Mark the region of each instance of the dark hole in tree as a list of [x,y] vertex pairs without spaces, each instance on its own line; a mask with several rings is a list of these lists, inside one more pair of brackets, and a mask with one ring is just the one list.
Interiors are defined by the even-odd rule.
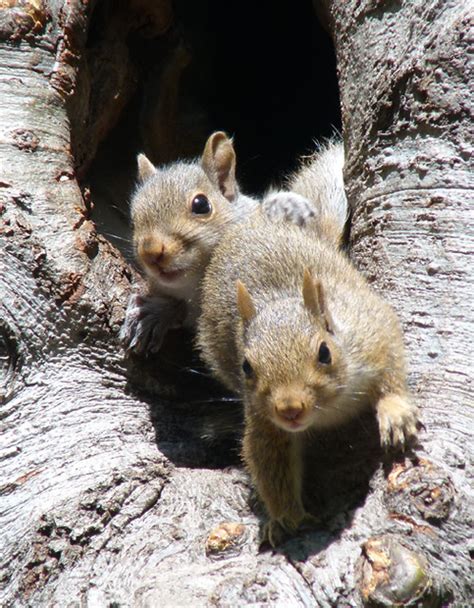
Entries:
[[[297,157],[312,150],[313,139],[330,136],[335,128],[340,129],[340,114],[335,57],[331,40],[316,18],[311,2],[255,2],[251,0],[235,3],[227,3],[211,0],[208,4],[208,12],[202,20],[203,31],[215,32],[211,39],[204,34],[204,41],[208,41],[213,51],[213,80],[209,93],[209,106],[214,125],[234,134],[240,167],[240,176],[249,192],[261,191],[272,181],[278,181],[284,173],[295,168]],[[187,31],[195,21],[184,13],[183,18]],[[179,4],[184,7],[191,3],[183,1]],[[203,36],[195,32],[201,43]]]
[[[131,260],[130,235],[127,223],[129,197],[134,184],[137,152],[144,151],[155,163],[172,162],[175,158],[199,155],[209,134],[217,128],[233,135],[238,159],[238,177],[246,192],[258,194],[296,168],[299,156],[312,152],[315,141],[328,137],[341,128],[335,57],[331,40],[316,18],[311,1],[253,2],[225,3],[215,0],[196,2],[177,0],[174,4],[174,22],[162,36],[148,37],[138,29],[127,36],[126,44],[137,84],[115,127],[101,145],[88,173],[98,227]],[[185,342],[181,333],[172,332],[161,354],[143,361],[131,359],[131,379],[140,389],[160,395],[150,400],[160,448],[175,462],[189,466],[218,465],[238,459],[238,440],[229,449],[229,436],[241,427],[241,407],[208,379],[190,370],[202,371],[195,357],[191,358],[190,338]],[[116,5],[105,2],[106,9],[97,7],[88,41],[92,48],[100,42],[105,24]],[[206,443],[197,441],[203,433],[212,436],[213,448],[209,450]],[[174,404],[165,404],[167,394],[174,395]],[[220,413],[224,411],[229,412],[223,421]]]
[[[100,227],[129,258],[130,251],[122,239],[128,237],[128,202],[135,178],[137,152],[144,151],[157,164],[178,158],[198,156],[209,134],[218,128],[233,136],[238,158],[238,178],[245,192],[258,194],[296,168],[299,156],[313,151],[315,141],[330,136],[341,129],[340,109],[334,50],[329,36],[316,17],[311,0],[296,2],[285,0],[278,2],[244,0],[237,3],[206,0],[195,2],[176,0],[173,5],[174,15],[172,25],[163,35],[149,38],[139,29],[129,34],[126,40],[134,79],[134,93],[115,127],[101,145],[88,174],[96,207],[95,219]],[[89,43],[92,48],[102,40],[105,22],[110,20],[116,5],[110,2],[98,4],[91,25]]]

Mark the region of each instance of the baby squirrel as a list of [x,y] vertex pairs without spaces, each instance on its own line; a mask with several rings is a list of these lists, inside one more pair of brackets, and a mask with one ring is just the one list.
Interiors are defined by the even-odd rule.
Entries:
[[[131,202],[134,250],[147,278],[148,293],[131,295],[125,321],[121,331],[121,339],[127,348],[137,353],[159,350],[164,336],[169,328],[183,324],[194,329],[200,309],[199,286],[214,249],[220,243],[228,227],[245,219],[259,207],[259,202],[243,194],[240,190],[235,176],[236,156],[231,140],[222,132],[215,132],[207,139],[201,159],[192,161],[179,161],[157,169],[143,153],[138,156],[138,185]],[[264,213],[274,221],[283,218],[298,225],[304,225],[315,215],[314,206],[299,194],[272,192],[265,197],[262,208]]]
[[417,412],[407,393],[403,340],[397,317],[391,307],[376,295],[339,247],[347,213],[347,202],[341,189],[343,156],[339,146],[329,146],[314,157],[289,183],[290,188],[319,203],[317,238],[311,231],[283,222],[272,223],[261,213],[256,213],[245,222],[231,228],[216,249],[205,274],[202,289],[202,312],[198,324],[197,342],[203,358],[222,382],[243,397],[245,408],[243,458],[269,515],[264,534],[273,547],[301,525],[312,521],[302,502],[302,449],[309,430],[333,427],[359,414],[367,407],[373,408],[377,418],[382,447],[402,448],[416,434]]

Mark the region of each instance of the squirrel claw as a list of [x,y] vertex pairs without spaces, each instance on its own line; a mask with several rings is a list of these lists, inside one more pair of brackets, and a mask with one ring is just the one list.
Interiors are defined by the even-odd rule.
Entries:
[[262,544],[267,543],[267,542],[274,548],[281,544],[288,536],[289,531],[280,524],[278,520],[274,520],[272,519],[266,523],[263,529],[262,536]]
[[418,414],[417,408],[404,398],[398,395],[391,394],[381,398],[377,405],[377,416],[379,428],[381,445],[386,451],[392,448],[404,451],[406,447],[415,436],[417,432]]
[[262,210],[266,217],[273,221],[283,220],[294,224],[303,228],[315,215],[314,205],[308,200],[302,196],[293,192],[280,191],[271,193],[266,196],[262,203]]
[[305,513],[304,517],[299,526],[299,527],[304,529],[318,527],[321,523],[321,522],[320,518],[309,513]]
[[134,294],[129,298],[125,319],[119,335],[120,340],[126,350],[137,355],[154,354],[160,350],[165,335],[169,328],[179,326],[184,318],[184,306],[174,300],[162,297],[145,296]]
[[267,542],[274,548],[286,540],[299,529],[306,529],[315,527],[320,524],[320,519],[306,512],[305,512],[298,521],[290,521],[284,517],[279,519],[271,519],[264,525],[262,536],[262,543]]

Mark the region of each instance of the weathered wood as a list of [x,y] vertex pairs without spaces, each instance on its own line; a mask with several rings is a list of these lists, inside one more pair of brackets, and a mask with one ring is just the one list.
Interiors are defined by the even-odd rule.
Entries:
[[404,537],[410,532],[410,544],[424,557],[447,594],[453,593],[455,605],[467,605],[471,583],[469,546],[472,478],[473,391],[472,380],[472,308],[473,284],[472,261],[474,247],[472,112],[469,55],[472,50],[469,28],[472,16],[468,3],[412,2],[408,3],[366,1],[357,3],[331,2],[339,72],[347,156],[346,175],[349,194],[354,210],[352,229],[352,257],[399,312],[405,331],[412,391],[422,410],[423,428],[419,457],[428,460],[419,465],[394,492],[389,478],[383,501],[395,523],[391,530]]
[[[217,605],[334,606],[410,604],[468,606],[472,593],[469,565],[472,399],[470,359],[472,280],[472,212],[470,202],[467,46],[467,5],[442,2],[381,3],[331,0],[328,7],[338,58],[348,162],[346,173],[349,194],[353,205],[352,256],[397,308],[405,328],[411,366],[410,384],[424,416],[419,458],[385,462],[377,448],[373,421],[368,419],[319,439],[310,457],[309,501],[323,516],[322,529],[300,534],[278,553],[258,552],[259,513],[238,463],[237,446],[227,435],[210,443],[200,440],[203,416],[209,424],[217,410],[233,403],[199,404],[200,394],[193,384],[184,404],[140,392],[155,375],[161,394],[170,393],[183,373],[172,368],[182,357],[178,340],[168,361],[152,360],[132,372],[133,386],[116,339],[134,274],[118,252],[94,230],[88,202],[76,182],[75,167],[86,165],[128,94],[113,100],[113,71],[104,70],[103,120],[83,100],[90,84],[92,99],[102,83],[84,77],[86,36],[94,2],[8,2],[0,17],[0,269],[0,367],[3,395],[0,458],[0,604],[7,606],[198,606]],[[244,523],[244,531],[227,553],[205,552],[208,535],[223,521]],[[120,10],[135,16],[125,28],[108,26],[116,49],[142,9],[160,32],[166,30],[164,12],[150,16],[147,2],[120,3]],[[81,125],[86,116],[93,147],[82,155]]]

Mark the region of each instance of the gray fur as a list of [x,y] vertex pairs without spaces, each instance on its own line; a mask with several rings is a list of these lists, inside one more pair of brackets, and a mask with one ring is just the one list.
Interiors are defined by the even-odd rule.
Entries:
[[295,192],[313,203],[317,219],[326,218],[336,223],[342,233],[348,217],[349,208],[344,186],[343,174],[344,160],[344,149],[342,141],[334,140],[321,145],[313,155],[305,159],[298,171],[287,180],[286,186],[287,190]]
[[[204,170],[210,161],[203,163],[202,158],[191,161],[179,161],[152,171],[152,166],[142,154],[139,160],[143,176],[131,200],[131,215],[134,228],[134,244],[137,251],[141,239],[148,235],[158,234],[160,238],[175,237],[184,238],[189,244],[188,251],[181,256],[181,263],[186,267],[186,273],[180,283],[168,286],[158,283],[155,276],[148,274],[149,289],[152,296],[163,296],[184,302],[187,308],[185,323],[189,328],[195,328],[196,320],[200,312],[199,287],[215,247],[219,244],[229,228],[247,219],[256,213],[262,213],[273,222],[287,222],[300,227],[312,226],[326,234],[326,222],[333,221],[334,214],[338,219],[335,231],[340,233],[340,225],[344,225],[347,213],[342,174],[343,154],[342,143],[330,143],[315,154],[289,182],[289,187],[295,191],[272,191],[266,194],[262,203],[242,193],[236,183],[234,199],[228,200],[218,188],[212,169]],[[137,352],[159,348],[151,338],[155,335],[160,343],[166,330],[165,320],[170,316],[163,307],[163,300],[158,297],[156,310],[152,307],[153,298],[139,300],[144,306],[137,305],[136,297],[132,296],[121,336],[126,347]],[[204,193],[213,204],[214,214],[211,221],[193,218],[189,210],[190,201],[194,193]],[[337,209],[329,209],[329,203],[336,204]]]

